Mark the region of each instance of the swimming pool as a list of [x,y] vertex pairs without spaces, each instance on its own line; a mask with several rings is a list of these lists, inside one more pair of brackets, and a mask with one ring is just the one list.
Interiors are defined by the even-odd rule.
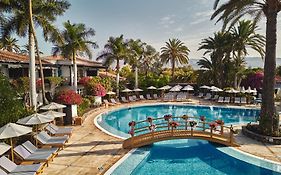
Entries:
[[185,114],[189,116],[205,116],[208,120],[213,121],[218,119],[222,119],[227,124],[233,124],[251,122],[255,122],[259,114],[259,110],[255,109],[239,108],[235,108],[212,106],[206,106],[184,105],[178,105],[161,104],[157,105],[150,105],[134,107],[128,107],[102,114],[97,119],[97,124],[110,133],[123,138],[129,138],[128,130],[129,131],[128,123],[133,120],[135,121],[146,120],[147,116],[151,116],[155,118],[162,117],[166,114],[171,114],[174,116],[180,116]]
[[[274,175],[281,174],[281,166],[279,165],[250,156],[227,147],[222,147],[203,140],[189,139],[184,139],[180,140],[172,140],[155,143],[151,146],[139,148],[122,160],[122,163],[111,169],[107,174],[120,175],[124,175],[128,174],[139,175],[183,174],[196,175],[212,174],[219,175],[227,174],[232,175],[240,174],[251,175]],[[162,117],[166,114],[171,114],[174,116],[180,116],[185,114],[191,116],[200,116],[204,115],[210,121],[221,119],[227,124],[254,122],[256,121],[260,111],[256,109],[222,107],[210,106],[174,105],[164,104],[150,105],[135,107],[128,107],[106,113],[101,115],[96,119],[96,123],[102,127],[108,132],[120,137],[126,138],[130,137],[127,133],[129,129],[128,123],[133,120],[137,121],[144,120],[149,116],[158,117]]]

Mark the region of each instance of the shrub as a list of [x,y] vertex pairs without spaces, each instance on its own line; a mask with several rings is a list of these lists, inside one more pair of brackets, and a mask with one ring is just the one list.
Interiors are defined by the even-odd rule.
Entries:
[[84,85],[82,86],[86,86],[92,78],[93,77],[83,77],[79,80],[79,84]]
[[16,89],[13,89],[11,85],[7,79],[4,75],[0,73],[0,119],[0,127],[10,122],[15,122],[20,118],[26,116],[29,114],[25,109],[23,102],[19,99],[15,90]]
[[76,104],[79,105],[82,103],[82,97],[74,91],[73,90],[65,89],[61,91],[56,95],[56,101],[59,103],[65,104],[72,105]]
[[46,77],[44,78],[48,81],[46,82],[49,82],[51,86],[58,86],[65,80],[61,77]]
[[90,107],[91,103],[91,101],[89,99],[85,98],[83,98],[82,102],[78,107],[78,115],[81,116],[85,113],[86,110]]
[[98,96],[102,97],[106,95],[106,91],[104,87],[100,84],[95,84],[92,88],[92,95],[97,96]]

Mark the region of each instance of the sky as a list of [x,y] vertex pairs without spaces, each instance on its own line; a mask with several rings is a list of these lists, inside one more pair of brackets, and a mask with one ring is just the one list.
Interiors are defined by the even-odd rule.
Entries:
[[[104,45],[110,36],[117,37],[124,33],[124,38],[140,39],[144,42],[153,46],[159,51],[161,47],[165,46],[165,42],[172,38],[177,38],[184,42],[191,51],[189,57],[191,59],[197,59],[203,57],[203,51],[197,51],[199,44],[203,39],[213,35],[214,32],[218,31],[221,27],[221,23],[214,24],[217,22],[215,21],[210,21],[210,17],[213,12],[213,6],[214,0],[69,0],[71,7],[67,10],[65,14],[57,19],[56,25],[62,30],[62,23],[68,20],[73,23],[85,23],[87,27],[91,27],[96,31],[96,35],[93,37],[93,41],[96,41],[99,46],[98,50],[93,48],[94,56],[93,60],[102,50]],[[37,34],[39,38],[40,48],[44,55],[49,55],[51,52],[52,44],[44,41],[38,30]],[[277,56],[281,57],[281,37],[278,35]],[[258,33],[265,34],[265,21],[261,21],[259,24],[260,29]],[[251,57],[259,56],[258,54],[250,50],[249,55]],[[281,28],[281,18],[279,18],[278,32]]]

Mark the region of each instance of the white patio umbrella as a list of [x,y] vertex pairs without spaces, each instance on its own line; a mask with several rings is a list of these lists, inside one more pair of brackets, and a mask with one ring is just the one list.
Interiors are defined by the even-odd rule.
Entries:
[[210,89],[211,87],[204,85],[199,87],[202,89]]
[[[50,122],[54,120],[54,117],[50,115],[45,115],[37,113],[33,114],[24,118],[18,120],[17,122],[18,124],[29,125],[36,125],[36,134],[38,131],[38,125],[43,124]],[[36,147],[37,145],[37,138],[36,140]]]
[[236,90],[232,88],[230,89],[225,91],[225,92],[230,93],[237,93],[241,92]]
[[156,90],[157,88],[153,86],[151,86],[146,89],[150,90]]
[[252,91],[253,94],[256,95],[257,95],[257,89],[255,87]]
[[11,147],[12,146],[5,144],[7,143],[1,142],[0,145],[0,155],[2,155],[8,151]]
[[222,92],[223,90],[217,87],[210,90],[213,92]]
[[240,92],[245,93],[245,87],[244,86],[240,88]]
[[161,90],[167,90],[173,88],[171,86],[167,85],[165,86],[164,86],[160,88],[157,89]]
[[40,108],[40,109],[45,110],[52,110],[65,108],[67,106],[53,102],[51,102],[51,103]]
[[132,90],[127,88],[125,89],[120,92],[129,93],[127,92],[132,92]]
[[193,86],[189,85],[186,86],[182,89],[180,90],[185,91],[193,91],[194,90]]
[[12,161],[14,161],[13,145],[13,141],[12,138],[21,136],[29,133],[32,132],[32,129],[33,128],[20,125],[13,123],[9,123],[4,126],[0,128],[0,139],[10,139],[11,151]]
[[168,91],[173,92],[179,92],[182,88],[182,86],[178,85],[177,85],[173,87]]
[[138,88],[137,89],[133,89],[133,91],[138,92],[142,92],[143,90]]
[[110,91],[105,94],[109,95],[115,95],[116,93],[112,91]]
[[253,91],[250,86],[249,86],[247,90],[244,91],[244,93],[250,93],[248,94],[253,93]]
[[60,118],[66,116],[66,114],[61,112],[58,112],[50,110],[50,111],[45,112],[43,113],[39,113],[43,115],[52,116],[54,118]]

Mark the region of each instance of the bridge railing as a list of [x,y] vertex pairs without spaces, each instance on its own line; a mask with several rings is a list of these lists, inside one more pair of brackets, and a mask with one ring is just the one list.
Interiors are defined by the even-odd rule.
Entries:
[[129,133],[130,133],[132,137],[149,133],[166,130],[171,130],[171,132],[176,131],[182,130],[189,131],[192,136],[194,132],[202,131],[201,132],[210,134],[211,139],[214,135],[223,137],[228,138],[230,143],[234,142],[233,141],[233,139],[234,131],[232,125],[230,126],[225,126],[223,121],[221,120],[210,121],[203,116],[198,117],[192,116],[182,115],[184,116],[177,116],[177,117],[169,115],[165,115],[164,117],[155,118],[149,117],[148,116],[146,120],[136,121],[138,122],[132,121],[129,123],[130,129]]

